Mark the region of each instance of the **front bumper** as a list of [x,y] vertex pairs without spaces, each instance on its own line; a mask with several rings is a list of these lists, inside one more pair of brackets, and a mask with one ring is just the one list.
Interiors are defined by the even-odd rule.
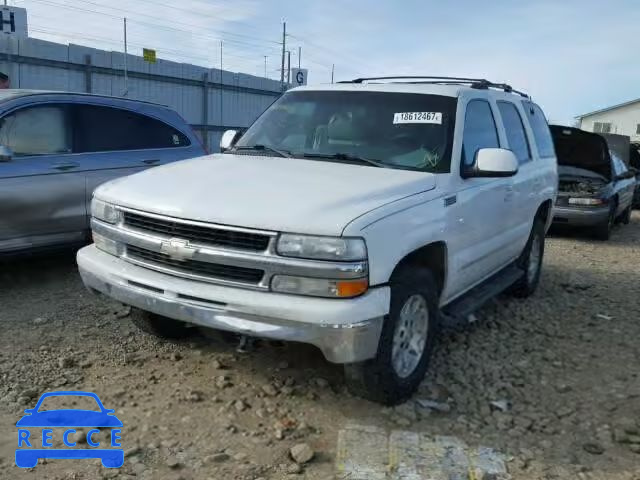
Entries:
[[609,206],[595,208],[583,207],[560,207],[556,206],[553,211],[554,215],[553,220],[553,224],[566,224],[580,226],[593,226],[607,221],[609,214]]
[[374,288],[361,297],[350,299],[325,299],[246,290],[241,288],[213,285],[177,277],[143,268],[101,251],[91,245],[78,251],[77,260],[80,274],[85,285],[94,292],[99,292],[128,305],[171,318],[207,327],[259,337],[313,344],[319,348],[328,360],[335,363],[349,363],[366,360],[376,355],[384,317],[389,311],[390,291],[388,287]]

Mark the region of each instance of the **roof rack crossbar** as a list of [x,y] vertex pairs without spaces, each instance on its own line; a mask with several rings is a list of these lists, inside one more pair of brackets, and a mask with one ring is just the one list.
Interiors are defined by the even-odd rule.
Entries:
[[404,82],[392,82],[395,83],[425,84],[457,84],[468,85],[472,88],[481,89],[493,88],[502,90],[508,93],[513,93],[521,96],[525,98],[530,98],[529,94],[513,89],[510,85],[503,83],[495,83],[485,79],[458,77],[434,76],[409,76],[363,77],[348,81],[342,81],[337,83],[353,83],[360,84],[368,81],[385,80],[411,80]]

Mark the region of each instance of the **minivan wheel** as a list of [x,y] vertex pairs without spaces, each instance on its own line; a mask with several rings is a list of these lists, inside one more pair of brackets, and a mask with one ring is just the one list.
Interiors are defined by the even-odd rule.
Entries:
[[606,220],[601,223],[595,227],[594,232],[596,238],[600,240],[605,241],[609,240],[615,223],[615,213],[617,209],[617,206],[615,202],[612,202],[610,208],[609,214]]
[[519,298],[526,298],[534,293],[539,283],[541,274],[545,243],[545,223],[540,219],[535,219],[533,227],[529,239],[520,257],[517,261],[517,265],[524,271],[524,275],[509,289],[508,293]]
[[398,274],[391,280],[391,301],[390,312],[384,323],[376,357],[367,361],[345,365],[345,373],[349,390],[356,395],[386,405],[393,405],[405,401],[417,390],[425,375],[433,347],[438,325],[438,288],[431,271],[422,268],[408,267]]
[[130,316],[132,323],[141,330],[146,333],[164,339],[179,339],[189,337],[192,333],[193,329],[189,328],[185,323],[136,308],[132,308]]
[[622,224],[627,225],[631,222],[632,208],[633,210],[632,206],[629,206],[623,213],[621,216],[620,220]]

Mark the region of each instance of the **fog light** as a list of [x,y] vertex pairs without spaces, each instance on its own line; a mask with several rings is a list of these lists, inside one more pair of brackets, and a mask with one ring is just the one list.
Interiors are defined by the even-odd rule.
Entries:
[[115,256],[120,256],[120,244],[115,241],[93,232],[92,235],[93,241],[97,248],[105,252]]
[[272,278],[271,289],[276,292],[332,298],[353,298],[366,292],[368,288],[368,280],[365,278],[353,280],[337,280],[277,275]]

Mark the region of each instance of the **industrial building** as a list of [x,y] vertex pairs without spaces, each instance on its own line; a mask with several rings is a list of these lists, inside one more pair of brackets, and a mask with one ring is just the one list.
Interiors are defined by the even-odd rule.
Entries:
[[580,128],[587,131],[598,133],[625,135],[630,137],[632,141],[640,142],[640,98],[584,114],[577,117]]

